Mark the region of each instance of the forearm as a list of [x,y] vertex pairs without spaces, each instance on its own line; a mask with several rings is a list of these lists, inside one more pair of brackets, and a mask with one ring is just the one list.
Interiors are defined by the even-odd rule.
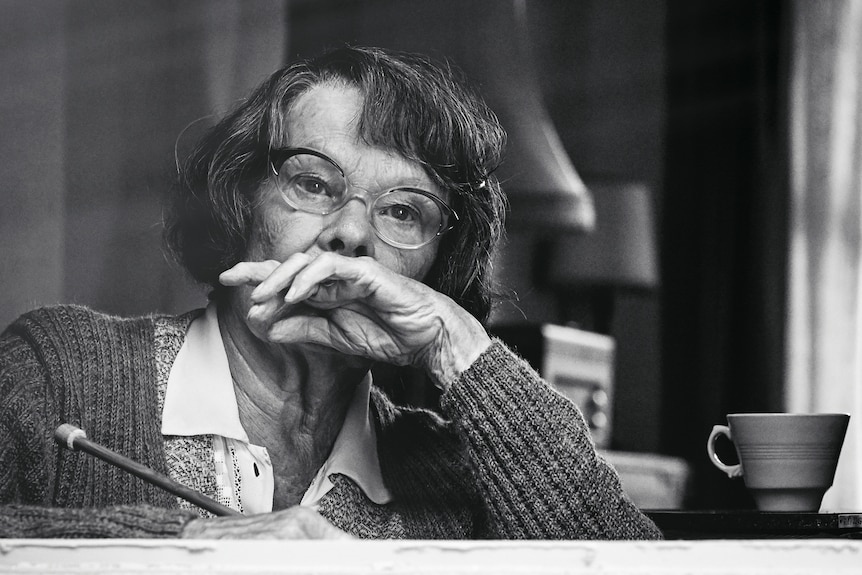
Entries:
[[456,423],[471,455],[470,459],[482,496],[486,501],[495,536],[510,538],[569,538],[626,539],[660,537],[658,530],[624,495],[617,474],[597,456],[585,422],[574,404],[554,391],[527,363],[519,359],[500,342],[496,341],[470,368],[462,373],[442,397],[443,410]]
[[0,538],[169,538],[178,537],[186,523],[197,516],[193,513],[176,509],[169,509],[146,505],[130,505],[99,508],[58,508],[23,505],[0,505]]

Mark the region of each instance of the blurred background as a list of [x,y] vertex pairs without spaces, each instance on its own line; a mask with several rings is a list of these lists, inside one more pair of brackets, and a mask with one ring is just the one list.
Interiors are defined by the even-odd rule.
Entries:
[[511,200],[507,242],[497,264],[497,278],[506,296],[493,312],[491,328],[539,366],[549,341],[541,325],[566,326],[612,343],[607,384],[613,387],[601,447],[633,458],[633,466],[655,464],[684,481],[677,504],[690,508],[731,508],[751,506],[740,481],[732,482],[710,465],[703,447],[711,427],[738,411],[840,411],[854,414],[834,487],[823,506],[839,509],[862,509],[862,445],[858,417],[862,417],[862,322],[860,318],[862,159],[862,3],[858,0],[446,0],[141,0],[125,2],[106,0],[4,0],[0,34],[0,322],[5,326],[29,308],[54,303],[77,303],[115,314],[174,313],[205,305],[205,293],[187,281],[161,252],[160,195],[172,184],[176,159],[203,129],[279,66],[347,42],[421,51],[464,68],[510,132],[509,152],[500,173]]

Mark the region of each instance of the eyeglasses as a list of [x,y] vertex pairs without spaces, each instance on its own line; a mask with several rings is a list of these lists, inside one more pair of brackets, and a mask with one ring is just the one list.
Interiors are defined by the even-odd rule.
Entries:
[[276,178],[277,186],[285,202],[294,209],[309,213],[324,215],[330,214],[340,209],[356,197],[366,203],[368,216],[376,235],[386,243],[401,249],[415,249],[426,245],[453,228],[458,219],[457,214],[441,199],[427,191],[411,188],[394,188],[375,196],[362,189],[351,188],[343,171],[334,160],[315,150],[303,148],[285,148],[270,151],[270,166]]

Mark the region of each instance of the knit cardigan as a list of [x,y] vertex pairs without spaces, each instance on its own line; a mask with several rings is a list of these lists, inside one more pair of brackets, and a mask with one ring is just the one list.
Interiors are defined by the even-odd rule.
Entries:
[[[656,527],[623,493],[617,474],[596,452],[583,418],[575,405],[553,390],[532,368],[497,339],[441,396],[441,413],[395,405],[376,387],[372,394],[372,412],[376,421],[381,472],[394,500],[382,506],[371,502],[354,482],[342,474],[330,476],[335,486],[321,501],[319,512],[337,527],[363,538],[459,539],[464,538],[644,539],[662,536]],[[82,427],[93,440],[167,475],[169,471],[161,429],[160,395],[193,315],[116,318],[73,305],[39,309],[22,316],[0,336],[0,537],[176,537],[196,513],[181,507],[175,496],[88,455],[57,447],[52,433],[63,421]]]

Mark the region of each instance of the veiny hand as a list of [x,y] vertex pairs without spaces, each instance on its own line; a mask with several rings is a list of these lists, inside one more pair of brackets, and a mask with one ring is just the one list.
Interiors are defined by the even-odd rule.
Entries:
[[[281,343],[311,342],[332,348],[341,352],[397,365],[411,365],[423,368],[443,390],[462,371],[467,368],[490,343],[490,338],[477,320],[452,300],[422,283],[396,273],[368,257],[346,257],[330,252],[315,257],[296,253],[285,261],[242,262],[220,275],[220,281],[227,286],[257,285],[250,297],[254,304],[248,314],[249,320],[262,327],[270,341]],[[285,310],[285,303],[295,307]]]
[[195,519],[186,524],[181,534],[181,538],[192,539],[324,539],[353,538],[353,536],[335,527],[317,512],[307,507],[296,506],[280,511],[242,517],[223,517],[208,519]]

